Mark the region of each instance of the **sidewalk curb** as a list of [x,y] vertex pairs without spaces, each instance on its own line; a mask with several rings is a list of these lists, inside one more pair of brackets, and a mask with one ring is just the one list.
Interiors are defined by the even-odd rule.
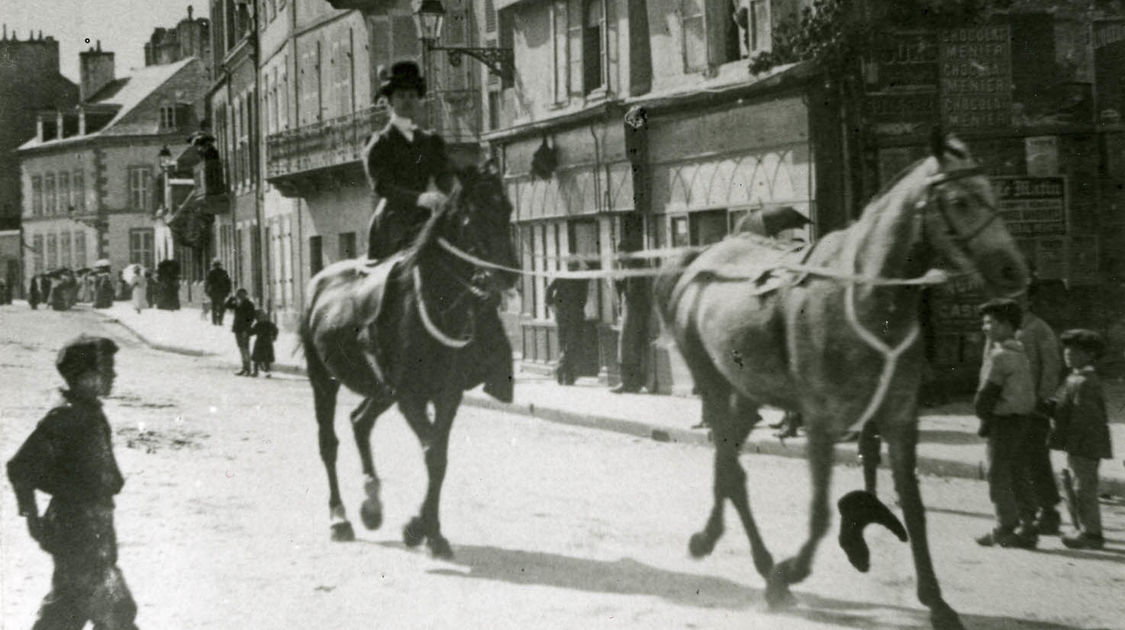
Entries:
[[[711,446],[710,433],[698,430],[657,427],[644,422],[570,411],[563,409],[538,406],[533,403],[503,403],[483,394],[467,392],[462,403],[471,407],[521,415],[559,424],[608,431],[663,442]],[[970,462],[917,455],[916,470],[918,474],[939,477],[984,480],[985,461]],[[116,324],[127,331],[148,347],[160,351],[196,357],[211,357],[226,361],[221,355],[199,350],[154,342],[126,323],[109,314],[94,312],[107,323]],[[765,441],[745,443],[741,452],[793,458],[805,458],[803,444],[770,439]],[[851,466],[861,465],[853,443],[836,448],[835,463]],[[1125,497],[1125,480],[1101,478],[1099,482],[1099,493]],[[308,376],[304,367],[279,362],[274,364],[274,372],[300,376]],[[881,468],[888,469],[888,458],[884,456]]]

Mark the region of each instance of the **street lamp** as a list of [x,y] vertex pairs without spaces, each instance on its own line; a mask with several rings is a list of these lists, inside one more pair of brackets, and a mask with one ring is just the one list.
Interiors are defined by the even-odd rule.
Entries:
[[436,45],[440,38],[446,12],[440,0],[413,0],[413,14],[418,36],[426,51],[447,51],[451,66],[456,67],[460,66],[462,54],[476,59],[486,66],[491,73],[500,77],[506,83],[511,79],[514,63],[514,57],[512,48],[486,47],[445,47]]

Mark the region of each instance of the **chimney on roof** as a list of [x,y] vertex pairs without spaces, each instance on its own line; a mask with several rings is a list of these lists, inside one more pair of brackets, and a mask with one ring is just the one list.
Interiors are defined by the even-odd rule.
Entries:
[[114,80],[115,76],[114,65],[114,52],[101,52],[100,40],[98,40],[96,49],[91,49],[80,53],[80,101],[86,102],[101,89]]
[[192,5],[188,5],[187,10],[187,17],[190,22],[193,18],[193,7]]

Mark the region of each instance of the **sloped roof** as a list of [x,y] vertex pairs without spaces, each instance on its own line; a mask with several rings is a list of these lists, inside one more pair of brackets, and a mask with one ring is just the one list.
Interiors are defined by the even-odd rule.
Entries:
[[105,126],[98,130],[84,135],[39,142],[36,137],[20,146],[19,150],[65,144],[100,136],[151,134],[159,133],[159,121],[141,121],[131,124],[121,124],[124,119],[148,97],[165,83],[190,64],[200,62],[194,56],[170,64],[154,65],[134,70],[129,76],[116,79],[108,84],[88,99],[87,104],[100,105],[110,105],[118,107],[116,114]]

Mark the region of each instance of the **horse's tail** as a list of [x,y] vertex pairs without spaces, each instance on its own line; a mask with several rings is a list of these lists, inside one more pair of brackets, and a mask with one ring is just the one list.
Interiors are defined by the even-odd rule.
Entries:
[[313,345],[312,328],[311,322],[312,314],[317,302],[319,285],[318,277],[314,276],[308,283],[306,290],[307,301],[298,326],[298,336],[299,342],[293,349],[292,356],[296,357],[299,353],[303,352],[307,361],[315,359],[316,355]]
[[657,277],[654,283],[653,292],[654,297],[658,304],[660,313],[666,323],[674,322],[674,314],[676,306],[674,302],[675,289],[687,266],[697,258],[701,252],[697,251],[689,251],[682,254],[677,258],[670,259],[665,263],[666,267]]

